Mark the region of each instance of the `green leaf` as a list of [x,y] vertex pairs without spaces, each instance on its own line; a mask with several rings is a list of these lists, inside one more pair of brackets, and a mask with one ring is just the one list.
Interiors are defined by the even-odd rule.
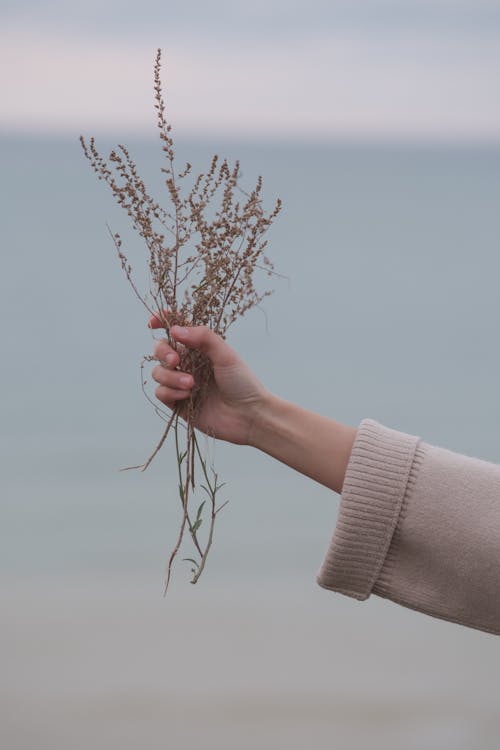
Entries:
[[206,502],[207,501],[203,501],[199,507],[197,511],[196,518],[196,520],[200,519],[203,508]]
[[183,558],[183,561],[188,561],[193,563],[198,569],[199,565],[197,561],[191,558]]
[[203,519],[200,518],[196,520],[196,521],[192,527],[192,532],[194,533],[200,528]]

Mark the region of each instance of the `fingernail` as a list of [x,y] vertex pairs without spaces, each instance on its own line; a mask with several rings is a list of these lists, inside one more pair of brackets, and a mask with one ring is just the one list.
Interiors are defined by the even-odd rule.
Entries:
[[180,377],[180,384],[184,386],[189,387],[191,386],[191,377],[187,375]]
[[172,354],[168,354],[165,359],[167,365],[173,365],[175,361],[176,357],[176,355]]
[[171,330],[171,331],[175,338],[183,339],[188,338],[189,334],[189,332],[187,328],[179,326],[173,326]]

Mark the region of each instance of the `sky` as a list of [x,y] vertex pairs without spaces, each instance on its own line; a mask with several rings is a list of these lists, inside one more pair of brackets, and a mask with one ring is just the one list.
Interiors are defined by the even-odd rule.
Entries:
[[159,1],[101,0],[75,1],[3,0],[0,9],[0,84],[3,102],[0,111],[0,132],[68,134],[83,132],[153,135],[152,74],[156,48],[162,48],[164,61],[162,75],[170,118],[177,132],[201,138],[213,133],[257,138],[324,139],[343,137],[466,140],[498,140],[500,132],[500,0],[260,0],[247,3],[224,0]]

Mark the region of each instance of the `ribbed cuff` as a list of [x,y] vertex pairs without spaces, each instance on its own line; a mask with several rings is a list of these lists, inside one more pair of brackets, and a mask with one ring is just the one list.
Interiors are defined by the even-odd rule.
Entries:
[[420,438],[388,428],[370,419],[364,419],[359,426],[350,456],[343,485],[337,523],[329,548],[317,577],[318,584],[323,587],[362,600],[368,598],[378,577],[388,551],[396,526],[405,494],[416,448]]

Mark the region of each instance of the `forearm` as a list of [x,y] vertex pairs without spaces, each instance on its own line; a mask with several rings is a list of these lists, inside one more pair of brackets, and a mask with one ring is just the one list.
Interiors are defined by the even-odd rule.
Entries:
[[251,433],[250,444],[296,470],[340,494],[342,489],[347,466],[356,434],[356,429],[302,408],[270,394],[264,401],[254,421]]

